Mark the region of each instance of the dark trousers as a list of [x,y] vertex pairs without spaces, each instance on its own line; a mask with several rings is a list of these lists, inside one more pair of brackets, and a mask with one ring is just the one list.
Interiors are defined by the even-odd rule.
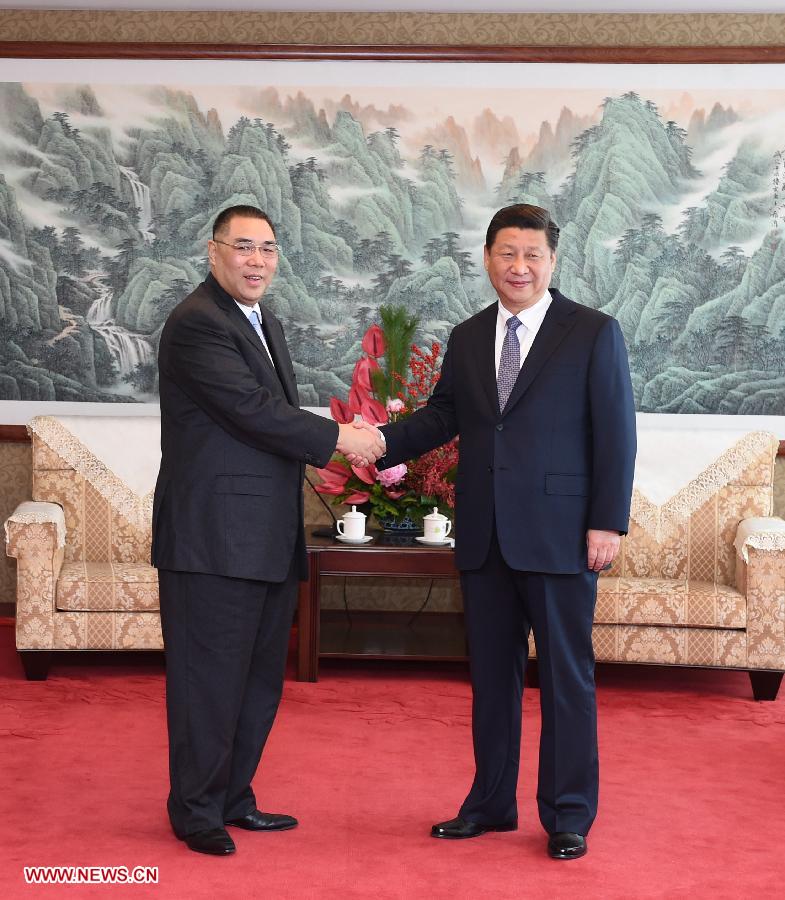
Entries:
[[547,832],[568,831],[587,835],[596,814],[598,791],[598,764],[594,664],[591,635],[596,597],[597,575],[589,571],[571,576],[515,571],[504,562],[495,533],[487,559],[480,569],[462,572],[461,577],[473,692],[472,724],[476,769],[475,779],[459,814],[467,820],[481,824],[499,824],[517,820],[516,792],[520,753],[523,683],[529,631],[533,629],[538,661],[542,726],[537,797],[540,821]]
[[159,570],[160,604],[166,661],[166,697],[169,740],[170,790],[167,806],[172,827],[177,837],[223,826],[227,820],[242,816],[257,808],[251,784],[281,698],[289,635],[297,596],[297,580],[293,573],[281,584],[194,573]]

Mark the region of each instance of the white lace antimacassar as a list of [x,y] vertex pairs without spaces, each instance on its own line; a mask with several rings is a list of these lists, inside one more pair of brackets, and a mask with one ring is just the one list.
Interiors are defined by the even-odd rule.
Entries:
[[735,549],[745,562],[749,562],[748,553],[748,547],[764,551],[780,551],[785,550],[785,521],[778,517],[754,517],[743,520],[739,525],[734,543]]
[[720,489],[737,477],[764,451],[771,450],[773,467],[776,438],[769,432],[758,431],[745,434],[741,439],[723,453],[696,477],[661,505],[657,505],[634,488],[630,517],[658,542],[666,538],[674,528],[685,521]]
[[58,548],[64,548],[66,540],[66,530],[64,514],[62,507],[55,503],[36,501],[25,501],[19,505],[5,523],[5,533],[6,543],[9,539],[9,524],[55,524]]
[[113,509],[123,516],[129,523],[142,530],[149,528],[152,518],[153,492],[141,497],[130,488],[110,469],[76,438],[72,433],[53,417],[47,416],[37,416],[28,425],[28,430],[33,432],[49,447],[89,483],[106,499]]
[[744,543],[744,548],[749,547],[761,550],[770,551],[778,551],[785,550],[785,533],[779,532],[759,532],[749,536]]

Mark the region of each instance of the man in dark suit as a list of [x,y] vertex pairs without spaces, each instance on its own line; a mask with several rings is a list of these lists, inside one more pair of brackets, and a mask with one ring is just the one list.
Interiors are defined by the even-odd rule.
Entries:
[[279,703],[298,580],[306,575],[302,487],[305,463],[324,467],[336,448],[362,462],[374,460],[383,449],[378,436],[299,409],[294,371],[279,320],[259,303],[275,272],[279,255],[273,226],[266,214],[253,206],[227,208],[216,217],[208,250],[211,273],[170,315],[162,331],[159,352],[162,460],[154,498],[152,562],[159,570],[161,620],[165,646],[170,764],[169,816],[175,834],[193,850],[220,856],[235,852],[225,824],[255,831],[282,830],[298,824],[292,816],[259,812],[251,783]]
[[542,720],[537,798],[541,823],[549,835],[548,850],[552,858],[573,859],[586,853],[586,836],[597,813],[598,769],[592,628],[598,572],[612,562],[628,524],[636,443],[633,399],[625,345],[618,323],[611,317],[571,301],[549,286],[555,263],[559,231],[546,209],[518,204],[496,212],[488,228],[483,263],[500,300],[452,330],[438,382],[428,405],[401,422],[381,428],[387,445],[384,467],[414,457],[459,435],[459,460],[456,487],[456,562],[461,574],[473,693],[474,782],[456,818],[433,826],[433,837],[456,839],[517,828],[516,789],[520,751],[522,689],[529,631],[533,631],[538,655]]

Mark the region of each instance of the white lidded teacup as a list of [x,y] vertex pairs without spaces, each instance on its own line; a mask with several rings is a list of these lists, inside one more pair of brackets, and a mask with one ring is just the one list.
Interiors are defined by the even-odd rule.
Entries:
[[452,524],[451,520],[439,512],[438,508],[434,507],[432,512],[423,518],[424,530],[424,539],[429,542],[440,543],[445,541],[451,530]]
[[353,505],[350,512],[345,513],[336,523],[336,527],[339,535],[349,540],[362,540],[365,535],[365,525],[366,515],[361,512],[358,512],[356,506]]

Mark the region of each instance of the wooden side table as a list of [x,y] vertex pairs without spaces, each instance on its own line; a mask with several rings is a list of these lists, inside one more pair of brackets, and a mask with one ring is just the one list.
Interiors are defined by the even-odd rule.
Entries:
[[372,531],[374,541],[360,545],[343,543],[334,539],[314,536],[314,527],[305,530],[310,569],[309,581],[301,583],[298,604],[298,646],[297,679],[301,681],[317,681],[319,657],[466,660],[462,615],[447,613],[421,613],[416,633],[406,629],[406,621],[412,618],[412,612],[367,613],[353,612],[351,622],[340,612],[323,626],[320,605],[320,578],[326,575],[349,576],[375,576],[439,578],[455,578],[459,575],[454,564],[454,551],[449,547],[433,547]]

